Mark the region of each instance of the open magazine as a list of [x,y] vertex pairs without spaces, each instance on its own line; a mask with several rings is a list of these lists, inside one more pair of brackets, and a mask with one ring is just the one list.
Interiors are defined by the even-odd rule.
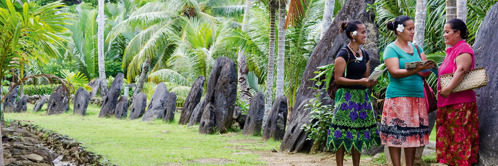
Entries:
[[405,68],[409,70],[410,69],[414,69],[418,66],[416,65],[423,64],[421,65],[425,64],[429,62],[434,62],[432,63],[436,64],[435,61],[431,60],[426,60],[422,61],[408,62],[405,62]]
[[371,80],[376,80],[388,69],[386,68],[379,70],[374,70],[371,75],[370,75],[368,79]]

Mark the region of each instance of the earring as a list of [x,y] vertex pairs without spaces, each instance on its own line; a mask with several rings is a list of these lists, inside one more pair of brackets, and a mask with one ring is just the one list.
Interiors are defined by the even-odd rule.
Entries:
[[352,41],[355,42],[355,41],[354,37]]

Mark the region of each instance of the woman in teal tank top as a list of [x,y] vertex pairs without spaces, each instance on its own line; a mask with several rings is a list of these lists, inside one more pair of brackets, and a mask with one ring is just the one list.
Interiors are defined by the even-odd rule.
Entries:
[[384,104],[381,122],[379,129],[383,145],[388,146],[391,158],[394,166],[400,166],[400,157],[401,147],[405,152],[406,166],[412,166],[414,161],[416,148],[429,144],[428,111],[426,105],[424,93],[423,81],[421,77],[418,73],[424,70],[432,68],[435,64],[431,63],[427,63],[424,65],[419,65],[412,69],[407,69],[404,63],[426,60],[425,54],[421,48],[416,48],[411,42],[414,35],[414,22],[409,16],[397,16],[394,22],[388,22],[387,28],[395,33],[397,37],[396,41],[388,45],[385,50],[383,56],[389,75],[389,84],[386,91],[386,97]]

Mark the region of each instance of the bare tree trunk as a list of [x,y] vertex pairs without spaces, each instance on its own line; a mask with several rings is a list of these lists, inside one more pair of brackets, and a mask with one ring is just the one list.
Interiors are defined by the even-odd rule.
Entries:
[[457,18],[456,13],[456,0],[446,0],[446,21],[449,21],[453,19]]
[[427,8],[427,0],[417,0],[416,8],[415,23],[415,31],[414,42],[418,45],[422,47],[424,46],[424,41],[425,27]]
[[462,20],[462,21],[466,22],[467,16],[467,0],[457,0],[457,5],[456,3],[457,10],[456,8],[457,12],[457,18]]
[[324,36],[330,26],[332,22],[334,9],[335,1],[336,0],[326,0],[325,4],[323,17],[322,20],[322,24],[320,40]]
[[[426,16],[427,10],[427,0],[417,0],[416,8],[415,23],[415,33],[414,40],[415,44],[416,44],[422,47],[424,46],[425,25]],[[422,160],[422,156],[425,146],[417,147],[415,156],[414,163],[419,164],[421,164]]]
[[143,65],[143,67],[140,75],[139,80],[137,84],[137,87],[134,92],[133,96],[134,96],[142,91],[143,87],[144,84],[146,79],[147,79],[147,74],[149,70],[151,61],[149,58],[147,58]]
[[277,70],[276,91],[276,95],[274,96],[278,97],[284,95],[284,82],[285,72],[284,74],[285,68],[285,25],[286,19],[285,21],[286,15],[286,0],[279,0],[279,15],[278,36],[278,49],[277,66]]
[[[106,79],[105,69],[104,40],[104,21],[105,17],[104,12],[104,0],[98,0],[98,61],[99,79],[104,80]],[[101,88],[107,89],[107,86],[104,87],[104,84],[101,83]]]
[[[247,77],[248,71],[246,58],[244,54],[244,50],[243,49],[238,51],[238,77],[239,75],[238,82],[238,90],[240,94],[240,99],[245,102],[249,101],[251,95],[249,89],[248,80],[247,82],[248,76]],[[247,23],[250,12],[250,9],[252,5],[253,0],[246,0],[245,3],[245,7],[242,26],[242,31],[248,32],[247,31]]]
[[[2,129],[4,121],[4,114],[2,108],[3,101],[0,100],[0,120],[1,118],[0,127],[0,137],[2,137]],[[0,140],[0,166],[6,165],[4,164],[3,151],[3,141]],[[3,97],[3,84],[1,84],[1,83],[3,80],[4,79],[0,79],[0,98],[1,100]]]
[[[273,100],[272,93],[274,79],[273,77],[274,67],[274,63],[275,43],[275,16],[276,12],[275,8],[271,3],[276,3],[274,2],[270,2],[270,30],[269,54],[268,61],[269,59],[268,66],[267,83],[265,95],[265,111],[263,119],[263,124],[262,128],[264,128],[272,105],[272,98]],[[270,1],[274,1],[276,0],[272,0]]]

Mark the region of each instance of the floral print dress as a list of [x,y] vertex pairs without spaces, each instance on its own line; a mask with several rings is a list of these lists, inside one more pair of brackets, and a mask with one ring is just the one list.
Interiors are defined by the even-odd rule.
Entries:
[[361,152],[362,148],[369,149],[374,144],[380,145],[380,139],[376,123],[377,119],[372,107],[371,101],[369,96],[367,90],[359,89],[339,88],[336,93],[334,112],[331,122],[332,124],[329,129],[327,141],[327,147],[331,150],[337,150],[343,145],[348,153],[354,148]]

